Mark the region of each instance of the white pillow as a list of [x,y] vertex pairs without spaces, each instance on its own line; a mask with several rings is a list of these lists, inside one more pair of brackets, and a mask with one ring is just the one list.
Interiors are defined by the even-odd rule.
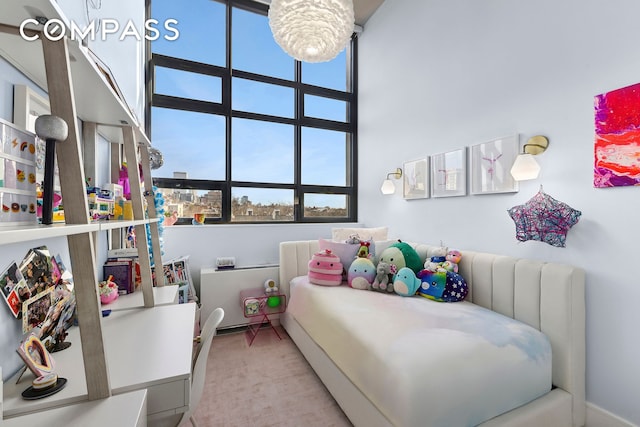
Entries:
[[389,239],[385,240],[377,241],[374,242],[375,252],[378,256],[385,250],[392,245],[396,243],[398,243],[399,239]]
[[388,227],[377,227],[375,228],[332,228],[332,240],[339,242],[344,242],[353,235],[357,235],[360,240],[367,241],[365,240],[382,241],[388,239]]
[[[340,242],[324,239],[319,239],[319,249],[323,251],[326,250],[330,250],[335,255],[339,257],[345,271],[347,273],[352,263],[357,257],[358,251],[360,247],[360,243],[353,243]],[[375,256],[375,245],[372,241],[368,241],[370,244],[369,253],[372,257]]]

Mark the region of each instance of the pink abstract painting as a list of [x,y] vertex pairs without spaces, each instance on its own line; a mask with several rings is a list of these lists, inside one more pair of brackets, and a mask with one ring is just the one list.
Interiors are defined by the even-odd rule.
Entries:
[[640,83],[595,96],[594,102],[595,112],[594,187],[599,188],[622,186],[633,186],[640,185]]

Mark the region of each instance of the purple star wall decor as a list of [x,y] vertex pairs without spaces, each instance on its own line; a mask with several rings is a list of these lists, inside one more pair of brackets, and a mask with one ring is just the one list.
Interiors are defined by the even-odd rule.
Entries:
[[566,235],[570,228],[577,223],[581,215],[581,211],[574,209],[565,203],[545,194],[541,188],[540,191],[524,204],[515,206],[509,209],[508,212],[515,224],[516,228],[516,239],[523,242],[529,240],[540,241],[558,247],[566,247]]

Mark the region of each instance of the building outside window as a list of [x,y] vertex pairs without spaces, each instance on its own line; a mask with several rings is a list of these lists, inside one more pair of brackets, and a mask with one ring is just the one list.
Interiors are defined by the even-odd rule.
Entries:
[[194,213],[204,213],[206,223],[279,222],[343,222],[357,220],[356,85],[357,41],[355,37],[347,48],[334,59],[324,63],[301,63],[288,56],[275,42],[269,28],[266,5],[248,0],[191,0],[188,7],[171,0],[152,0],[149,14],[160,22],[176,18],[179,37],[171,42],[161,37],[151,43],[149,130],[152,146],[162,151],[163,165],[152,172],[155,184],[164,194],[168,215],[177,212],[181,224],[191,223]]

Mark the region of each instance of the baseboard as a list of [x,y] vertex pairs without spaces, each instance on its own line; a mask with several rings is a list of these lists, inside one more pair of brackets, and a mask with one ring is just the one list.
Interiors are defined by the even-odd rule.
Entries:
[[586,407],[586,427],[638,427],[638,426],[612,413],[591,403],[587,402]]

